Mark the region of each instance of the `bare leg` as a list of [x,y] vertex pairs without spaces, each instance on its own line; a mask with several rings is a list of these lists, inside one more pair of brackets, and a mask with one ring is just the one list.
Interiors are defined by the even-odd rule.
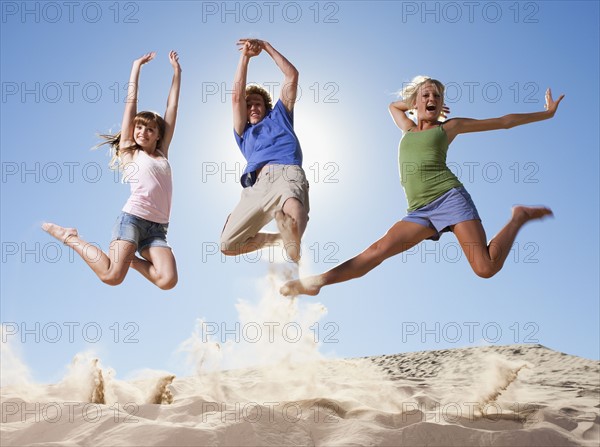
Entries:
[[77,230],[73,228],[65,228],[52,223],[43,223],[42,228],[51,235],[71,248],[78,253],[99,278],[100,280],[109,285],[118,285],[124,280],[135,252],[135,244],[126,241],[116,240],[111,243],[108,255],[94,245],[87,242],[79,237]]
[[166,247],[148,247],[141,252],[144,259],[135,257],[131,262],[131,266],[159,288],[166,290],[172,289],[177,284],[178,278],[176,263],[171,249]]
[[287,257],[294,262],[299,262],[301,255],[301,239],[307,226],[308,216],[303,205],[298,199],[290,198],[284,204],[282,210],[275,213],[275,218],[281,237]]
[[363,276],[387,259],[412,247],[427,238],[435,234],[435,230],[412,222],[399,221],[380,239],[360,254],[323,274],[288,282],[280,289],[280,293],[285,296],[294,296],[302,294],[311,295],[317,295],[323,286],[346,281]]
[[542,207],[535,207],[515,206],[512,211],[512,218],[491,241],[487,244],[485,232],[479,220],[466,221],[455,225],[453,230],[472,268],[477,275],[484,278],[490,278],[501,270],[515,240],[517,234],[523,225],[529,221],[543,218],[552,215],[552,211],[548,208]]

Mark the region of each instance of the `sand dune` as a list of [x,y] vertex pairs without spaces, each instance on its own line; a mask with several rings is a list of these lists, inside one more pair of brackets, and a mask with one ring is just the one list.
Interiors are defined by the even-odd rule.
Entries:
[[109,371],[102,374],[100,362],[87,358],[76,358],[71,373],[59,384],[34,388],[19,385],[1,389],[1,445],[83,445],[131,446],[146,445],[226,445],[237,446],[324,445],[533,446],[597,446],[600,440],[600,362],[559,353],[539,345],[512,345],[479,347],[412,353],[346,360],[323,360],[295,363],[282,361],[268,366],[201,373],[191,377],[177,378],[165,373],[130,382],[116,381]]
[[[177,351],[185,354],[191,370],[187,377],[176,377],[168,371],[143,370],[133,380],[118,380],[114,371],[89,352],[77,354],[60,383],[45,386],[31,382],[27,368],[8,344],[2,344],[2,387],[0,391],[1,445],[122,446],[178,445],[269,446],[298,445],[333,446],[363,445],[416,446],[598,446],[600,439],[600,362],[557,352],[540,345],[488,346],[409,353],[356,359],[328,359],[319,351],[321,339],[314,334],[315,325],[328,311],[321,303],[299,300],[282,300],[278,293],[281,281],[288,276],[299,276],[285,265],[269,265],[269,274],[257,284],[261,298],[256,302],[239,300],[236,306],[239,316],[234,338],[223,340],[219,325],[199,319],[190,337],[181,343]],[[329,335],[326,323],[318,328]]]

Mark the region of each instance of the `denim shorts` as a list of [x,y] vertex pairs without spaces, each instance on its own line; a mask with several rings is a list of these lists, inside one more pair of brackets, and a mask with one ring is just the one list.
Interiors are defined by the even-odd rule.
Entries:
[[427,239],[438,240],[443,232],[451,231],[450,227],[461,222],[471,220],[481,220],[470,195],[464,187],[460,186],[452,189],[428,204],[416,210],[410,212],[401,220],[412,222],[434,229],[438,233]]
[[160,247],[171,248],[168,244],[166,238],[168,228],[168,224],[161,224],[149,221],[125,212],[122,212],[118,217],[113,227],[112,234],[112,241],[117,240],[122,240],[130,242],[137,246],[137,251],[141,254],[143,250],[149,247]]

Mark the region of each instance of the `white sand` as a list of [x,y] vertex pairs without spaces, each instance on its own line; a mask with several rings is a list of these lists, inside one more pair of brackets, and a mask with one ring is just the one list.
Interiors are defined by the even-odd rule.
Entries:
[[[191,373],[188,377],[176,378],[167,371],[142,370],[134,380],[118,381],[114,370],[105,366],[90,353],[77,354],[62,381],[51,386],[32,383],[28,369],[9,343],[2,343],[0,403],[0,444],[4,446],[26,445],[47,446],[166,446],[203,445],[248,446],[318,445],[335,446],[362,445],[417,446],[598,446],[600,441],[600,362],[552,351],[540,345],[489,346],[391,355],[360,359],[328,360],[319,352],[323,338],[333,333],[321,324],[321,340],[315,340],[313,328],[328,311],[323,305],[309,300],[283,300],[277,292],[283,281],[299,275],[287,265],[270,265],[268,276],[256,282],[261,298],[257,303],[238,300],[239,325],[245,335],[239,340],[223,340],[214,334],[219,326],[199,319],[192,335],[181,343],[178,350],[186,354]],[[256,328],[261,328],[263,336],[256,340]],[[275,329],[267,337],[267,326]]]
[[[323,445],[534,446],[597,446],[600,440],[600,362],[559,353],[539,345],[513,345],[480,347],[391,355],[361,359],[293,363],[282,361],[267,367],[209,372],[171,381],[167,373],[125,383],[112,379],[110,371],[104,371],[100,380],[100,366],[84,356],[77,359],[63,381],[57,385],[29,387],[22,384],[1,388],[1,446],[28,445],[134,446],[145,445],[218,445],[245,446],[268,445]],[[102,382],[105,404],[89,404]],[[158,395],[163,404],[148,403],[156,400]]]

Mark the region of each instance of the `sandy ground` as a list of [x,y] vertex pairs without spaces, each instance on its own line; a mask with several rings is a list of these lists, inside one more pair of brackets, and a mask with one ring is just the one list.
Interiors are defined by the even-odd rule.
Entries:
[[540,345],[531,345],[490,346],[410,353],[357,359],[296,362],[281,360],[268,366],[201,373],[184,379],[156,371],[138,380],[118,381],[102,368],[99,362],[82,356],[75,359],[70,371],[60,383],[52,385],[21,384],[1,388],[1,441],[2,446],[31,445],[91,446],[186,445],[274,446],[289,445],[531,446],[597,446],[600,441],[600,362],[556,352]]

